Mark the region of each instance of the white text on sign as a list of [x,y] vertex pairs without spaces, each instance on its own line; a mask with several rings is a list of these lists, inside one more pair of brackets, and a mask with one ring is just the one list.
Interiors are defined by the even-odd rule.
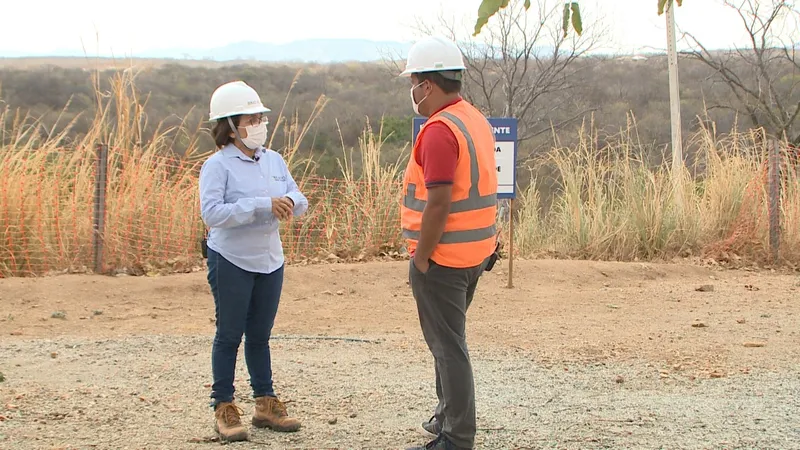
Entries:
[[504,135],[510,135],[511,133],[511,127],[492,127],[493,129],[493,133],[497,135],[497,134]]

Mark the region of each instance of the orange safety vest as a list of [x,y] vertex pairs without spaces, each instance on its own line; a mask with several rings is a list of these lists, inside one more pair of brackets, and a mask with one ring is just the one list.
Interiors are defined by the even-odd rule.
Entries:
[[495,142],[492,128],[484,116],[474,106],[463,100],[431,116],[420,129],[404,176],[401,215],[403,234],[407,241],[409,254],[414,252],[419,239],[423,213],[427,200],[427,195],[422,168],[416,161],[417,151],[427,126],[435,122],[443,122],[455,135],[459,145],[459,152],[453,185],[450,210],[441,239],[433,251],[431,258],[438,265],[455,268],[465,268],[479,265],[494,252],[496,244],[497,178],[495,158]]

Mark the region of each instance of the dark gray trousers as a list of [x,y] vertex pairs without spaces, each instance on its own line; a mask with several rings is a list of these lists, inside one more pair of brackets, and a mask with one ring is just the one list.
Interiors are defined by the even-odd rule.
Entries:
[[443,434],[456,446],[473,449],[476,430],[475,395],[473,373],[466,342],[465,328],[467,311],[473,299],[478,282],[488,262],[488,258],[479,266],[463,269],[440,266],[432,262],[428,271],[423,274],[410,261],[409,280],[417,306],[421,328],[426,342],[435,360],[436,389],[439,402],[435,411],[435,417],[443,426]]

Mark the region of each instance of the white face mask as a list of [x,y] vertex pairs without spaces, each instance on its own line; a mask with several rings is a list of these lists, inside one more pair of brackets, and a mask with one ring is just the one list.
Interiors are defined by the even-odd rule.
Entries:
[[422,82],[410,88],[410,95],[413,107],[415,114],[420,115],[419,109],[419,105],[428,98],[428,94],[424,97],[418,102],[417,103],[414,99],[414,91],[417,87],[421,86],[424,82]]
[[268,135],[266,121],[256,125],[251,125],[244,127],[247,133],[247,137],[243,138],[242,139],[243,144],[251,150],[255,150],[264,145]]

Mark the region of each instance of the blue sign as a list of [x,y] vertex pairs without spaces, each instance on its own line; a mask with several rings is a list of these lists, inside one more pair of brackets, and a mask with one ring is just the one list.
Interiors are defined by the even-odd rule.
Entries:
[[[498,186],[497,199],[516,199],[516,170],[517,146],[518,122],[516,118],[504,118],[487,118],[494,131],[495,143],[495,154],[497,169]],[[423,117],[414,117],[412,127],[412,146],[416,141],[419,131],[427,118]]]

